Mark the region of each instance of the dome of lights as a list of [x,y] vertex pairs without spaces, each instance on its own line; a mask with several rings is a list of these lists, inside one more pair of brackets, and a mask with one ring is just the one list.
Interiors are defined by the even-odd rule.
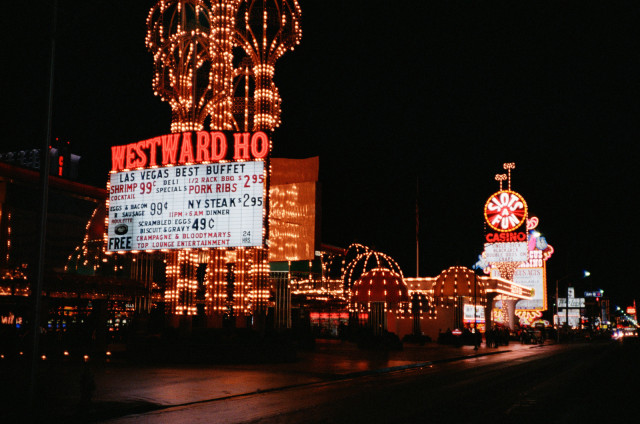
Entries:
[[388,269],[377,268],[363,274],[354,284],[351,290],[351,302],[354,304],[367,304],[371,302],[383,302],[394,305],[403,302],[409,302],[409,296],[408,289],[401,275]]
[[484,298],[485,292],[485,287],[483,281],[475,275],[473,271],[463,266],[453,266],[443,271],[437,276],[433,286],[433,296],[438,299],[453,298],[462,296]]
[[345,290],[352,288],[356,280],[360,278],[367,272],[376,269],[385,269],[396,273],[403,279],[403,274],[399,266],[394,259],[384,253],[375,251],[367,247],[360,244],[352,244],[349,247],[345,256],[344,269],[342,278]]

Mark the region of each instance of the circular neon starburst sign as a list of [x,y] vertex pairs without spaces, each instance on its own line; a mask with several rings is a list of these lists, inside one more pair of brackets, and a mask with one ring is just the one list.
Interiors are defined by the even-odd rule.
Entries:
[[527,205],[523,197],[518,193],[508,190],[502,190],[493,194],[487,201],[484,208],[484,214],[487,224],[496,231],[505,232],[513,231],[519,227],[526,221],[527,213]]

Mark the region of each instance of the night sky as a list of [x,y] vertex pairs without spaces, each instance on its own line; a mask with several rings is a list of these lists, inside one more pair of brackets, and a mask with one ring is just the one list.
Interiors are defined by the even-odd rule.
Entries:
[[[415,276],[415,209],[417,184],[420,215],[420,275],[432,277],[451,265],[473,266],[483,248],[483,206],[488,197],[500,187],[494,178],[505,162],[516,162],[511,188],[525,197],[531,214],[540,217],[539,229],[556,251],[548,263],[548,284],[569,275],[562,283],[575,282],[577,293],[600,288],[621,307],[640,299],[640,289],[635,262],[638,258],[638,180],[640,91],[640,5],[635,1],[428,1],[301,0],[303,37],[300,45],[277,62],[275,80],[283,100],[282,124],[274,134],[274,156],[297,158],[319,156],[322,191],[322,243],[345,247],[357,241],[394,256],[407,276]],[[152,56],[144,47],[145,20],[153,1],[106,1],[60,0],[55,66],[53,136],[71,143],[72,151],[82,156],[80,181],[106,187],[110,147],[169,133],[170,108],[152,94]],[[4,77],[2,81],[3,124],[2,151],[39,147],[45,137],[51,0],[42,0],[32,11],[17,1],[4,6],[1,22]],[[575,279],[584,268],[592,273],[586,280]]]

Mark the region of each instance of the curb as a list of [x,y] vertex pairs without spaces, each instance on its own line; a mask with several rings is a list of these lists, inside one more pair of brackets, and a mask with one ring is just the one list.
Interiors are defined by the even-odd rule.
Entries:
[[[468,355],[458,356],[430,361],[364,371],[340,375],[321,381],[288,385],[266,389],[201,400],[179,404],[165,405],[160,405],[141,414],[134,413],[111,417],[102,419],[105,421],[109,421],[130,416],[142,415],[153,412],[196,405],[233,399],[259,394],[276,392],[295,388],[308,387],[316,385],[323,385],[341,381],[363,377],[371,375],[376,375],[406,370],[421,368],[432,365],[453,362],[480,357],[495,355],[514,351],[510,349],[498,351],[480,353]],[[536,348],[542,346],[532,346]]]
[[489,356],[503,353],[512,352],[512,350],[501,350],[503,351],[488,352],[468,355],[458,356],[450,358],[445,358],[431,361],[384,368],[364,371],[342,375],[330,381],[337,381],[349,378],[355,378],[364,376],[398,371],[412,369],[420,368],[431,365],[452,362],[486,356]]

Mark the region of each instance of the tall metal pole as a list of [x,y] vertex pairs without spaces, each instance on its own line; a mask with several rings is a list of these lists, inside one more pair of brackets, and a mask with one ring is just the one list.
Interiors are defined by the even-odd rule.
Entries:
[[559,280],[557,278],[556,282],[555,295],[555,303],[556,307],[555,314],[557,322],[556,331],[556,340],[559,344],[560,338],[560,330],[559,309],[559,293],[558,288],[559,284]]
[[478,340],[477,319],[477,275],[474,271],[474,312],[473,310],[474,318],[474,350],[478,350]]
[[567,285],[566,302],[565,315],[566,319],[567,333],[567,337],[569,334],[569,323],[568,319],[569,313],[569,285]]
[[46,138],[42,142],[40,164],[40,179],[42,195],[41,200],[40,214],[39,249],[37,271],[35,286],[31,284],[33,302],[32,343],[29,396],[30,403],[33,412],[36,404],[37,390],[37,373],[39,354],[39,344],[42,295],[46,241],[46,229],[48,202],[48,189],[50,162],[50,151],[49,144],[51,139],[54,79],[54,69],[55,45],[58,1],[54,0],[51,36],[51,46],[49,70],[49,85]]
[[417,176],[416,185],[416,203],[415,207],[416,221],[416,278],[419,278],[419,205],[418,201],[419,193],[419,180]]

